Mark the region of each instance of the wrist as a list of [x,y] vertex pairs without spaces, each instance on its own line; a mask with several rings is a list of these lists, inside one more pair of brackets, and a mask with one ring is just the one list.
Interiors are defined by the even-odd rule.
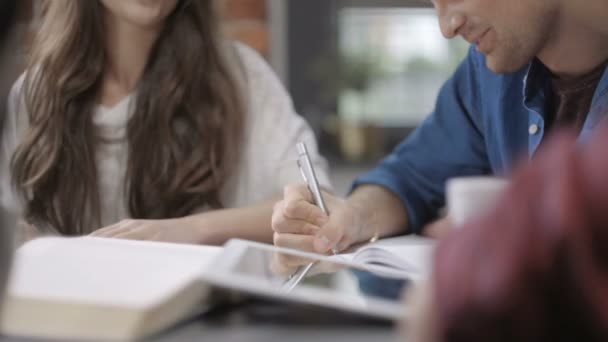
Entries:
[[354,213],[354,225],[356,229],[355,243],[368,243],[375,242],[379,237],[379,232],[377,222],[377,215],[375,210],[370,210],[368,205],[353,197],[353,200],[349,203]]
[[366,242],[380,238],[393,235],[403,234],[407,232],[408,222],[408,217],[406,208],[400,197],[389,189],[375,185],[363,185],[355,190],[351,195],[350,202],[355,205],[362,218],[361,239],[367,238]]
[[213,225],[210,225],[204,214],[195,214],[197,215],[188,216],[178,220],[177,224],[182,226],[183,228],[187,230],[187,234],[190,235],[190,239],[193,243],[198,244],[202,244],[206,245],[215,244],[214,240],[216,240],[215,234],[217,233],[214,230]]

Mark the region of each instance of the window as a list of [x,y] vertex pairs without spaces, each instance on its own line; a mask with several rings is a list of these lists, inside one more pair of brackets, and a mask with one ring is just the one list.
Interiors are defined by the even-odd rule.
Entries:
[[319,137],[322,152],[336,162],[356,162],[373,163],[385,155],[432,111],[440,88],[467,54],[468,44],[462,39],[447,40],[441,35],[435,13],[428,0],[291,0],[287,2],[286,66],[288,83],[297,111],[307,119]]
[[341,119],[355,123],[394,127],[413,127],[419,124],[433,109],[438,92],[445,80],[449,78],[466,53],[468,46],[463,40],[445,40],[440,32],[434,10],[427,8],[382,8],[346,7],[339,11],[338,44],[343,83],[338,96],[338,112]]

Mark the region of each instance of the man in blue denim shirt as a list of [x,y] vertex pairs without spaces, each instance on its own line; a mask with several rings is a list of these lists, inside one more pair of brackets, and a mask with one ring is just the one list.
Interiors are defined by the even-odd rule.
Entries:
[[284,200],[276,204],[272,224],[277,245],[324,253],[333,250],[342,250],[355,243],[366,241],[375,236],[386,236],[408,233],[421,233],[424,227],[437,218],[439,209],[444,205],[444,184],[448,178],[467,175],[504,174],[509,172],[518,160],[533,157],[550,130],[561,125],[580,130],[580,139],[585,139],[602,118],[608,104],[608,76],[603,75],[608,57],[608,36],[592,27],[566,8],[574,1],[585,7],[585,1],[574,0],[434,0],[444,37],[449,38],[461,35],[473,45],[468,56],[440,91],[435,110],[421,126],[375,169],[357,179],[347,200],[327,195],[326,200],[330,215],[326,216],[313,204],[311,196],[305,186],[294,186],[286,188]]

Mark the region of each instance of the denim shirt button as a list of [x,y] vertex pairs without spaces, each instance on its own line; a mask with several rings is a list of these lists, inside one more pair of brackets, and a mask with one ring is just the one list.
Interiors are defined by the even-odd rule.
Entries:
[[529,130],[528,131],[530,135],[534,135],[538,133],[539,131],[539,126],[537,124],[533,124],[529,126]]

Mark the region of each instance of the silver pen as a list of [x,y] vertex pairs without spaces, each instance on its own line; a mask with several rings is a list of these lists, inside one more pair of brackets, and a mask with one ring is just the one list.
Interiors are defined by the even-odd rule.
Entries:
[[[303,178],[306,183],[308,188],[312,195],[314,203],[321,208],[322,211],[327,215],[329,214],[322,196],[321,190],[317,179],[316,174],[309,156],[307,148],[304,142],[298,142],[296,147],[298,154],[297,164]],[[283,283],[283,287],[286,288],[287,292],[291,291],[301,281],[316,262],[312,262],[304,266],[300,267]],[[332,250],[333,254],[337,254],[338,252],[335,246]]]
[[[308,188],[312,195],[314,203],[327,215],[329,215],[329,212],[325,204],[315,171],[311,162],[307,148],[304,142],[297,143],[298,158],[297,163],[303,178],[306,183]],[[331,249],[333,254],[338,254],[339,252],[336,246]]]
[[321,209],[327,216],[328,212],[326,208],[318,182],[315,171],[312,165],[308,152],[307,148],[304,142],[298,142],[297,147],[298,157],[297,162],[299,169],[306,184],[313,197],[314,203],[321,208]]

